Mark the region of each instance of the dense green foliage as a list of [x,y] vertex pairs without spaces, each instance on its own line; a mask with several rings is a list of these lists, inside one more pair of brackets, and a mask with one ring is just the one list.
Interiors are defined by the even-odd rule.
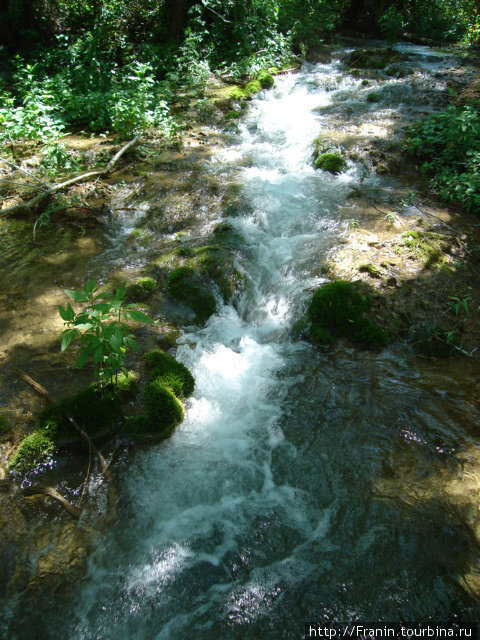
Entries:
[[361,294],[357,287],[352,283],[344,281],[334,281],[325,285],[315,292],[309,306],[308,312],[311,323],[310,337],[313,342],[328,344],[340,337],[345,337],[365,346],[373,346],[386,344],[387,338],[383,330],[374,322],[365,316],[371,305],[369,299]]
[[446,111],[432,115],[423,123],[413,126],[410,130],[406,147],[407,151],[423,160],[422,170],[427,176],[431,176],[431,183],[436,192],[446,200],[462,205],[468,211],[480,213],[480,103],[460,107],[452,106]]
[[13,143],[20,138],[50,142],[48,155],[67,168],[70,162],[62,146],[50,144],[73,127],[96,132],[113,131],[126,138],[153,126],[166,137],[174,136],[182,124],[172,113],[180,101],[203,97],[209,72],[215,69],[239,79],[253,81],[247,92],[272,86],[273,78],[262,70],[289,64],[294,54],[317,46],[340,26],[347,11],[354,21],[372,13],[378,22],[378,31],[388,38],[398,38],[404,30],[442,40],[463,40],[474,44],[480,39],[480,16],[475,0],[398,0],[390,4],[374,0],[141,0],[130,2],[126,0],[85,1],[71,0],[8,0],[0,14],[3,29],[0,35],[0,51],[7,61],[0,70],[0,139]]

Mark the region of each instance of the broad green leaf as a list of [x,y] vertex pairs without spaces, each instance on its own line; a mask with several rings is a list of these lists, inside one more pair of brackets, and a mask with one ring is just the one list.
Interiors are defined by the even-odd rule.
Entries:
[[112,336],[111,334],[109,341],[111,345],[115,352],[119,352],[122,346],[122,342],[118,335],[114,334]]
[[76,332],[74,331],[68,331],[70,332],[64,334],[62,338],[61,345],[61,350],[62,352],[66,350],[69,345],[76,336]]
[[93,325],[90,323],[81,323],[79,324],[75,324],[75,328],[78,330],[83,330],[87,331],[93,328]]
[[153,323],[154,321],[151,317],[144,313],[136,310],[130,310],[128,313],[129,317],[134,320],[138,322],[149,323]]
[[67,321],[70,319],[69,316],[67,309],[66,309],[61,306],[59,306],[58,309],[61,316],[63,320]]

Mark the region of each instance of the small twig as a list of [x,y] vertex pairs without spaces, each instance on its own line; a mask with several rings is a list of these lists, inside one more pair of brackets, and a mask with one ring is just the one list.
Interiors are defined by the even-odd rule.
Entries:
[[443,220],[437,216],[428,212],[427,212],[422,209],[419,208],[421,207],[416,206],[416,207],[421,213],[425,215],[433,218],[437,220],[449,229],[454,233],[456,234],[457,232],[454,228],[449,225]]
[[226,23],[233,24],[233,22],[225,18],[220,14],[209,6],[203,5],[203,9],[204,8],[211,11],[213,13],[217,15],[220,19]]
[[40,183],[44,188],[49,189],[51,188],[51,186],[41,180],[33,174],[23,169],[17,165],[5,159],[0,157],[0,160],[5,163],[9,167],[21,172],[22,173]]
[[28,488],[23,490],[24,497],[33,497],[37,495],[45,495],[59,502],[64,508],[67,512],[71,514],[74,518],[78,519],[81,515],[81,510],[77,507],[73,505],[69,502],[60,494],[52,487],[48,486],[40,486]]

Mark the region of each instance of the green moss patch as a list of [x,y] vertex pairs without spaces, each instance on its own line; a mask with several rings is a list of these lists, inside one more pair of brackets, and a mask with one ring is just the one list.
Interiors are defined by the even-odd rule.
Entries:
[[198,275],[192,267],[186,266],[174,270],[170,275],[167,282],[167,289],[168,293],[173,299],[177,300],[192,310],[195,314],[196,321],[202,323],[206,321],[216,310],[216,301],[214,296],[209,289],[205,287]]
[[131,439],[144,442],[159,441],[170,436],[177,425],[181,423],[184,417],[184,411],[183,406],[174,393],[159,380],[155,380],[146,386],[143,394],[144,410],[142,414],[130,417],[126,420],[122,430],[122,435]]
[[327,152],[319,155],[316,159],[314,165],[316,169],[320,169],[329,172],[333,174],[337,174],[344,170],[346,166],[346,162],[339,152]]
[[446,237],[441,234],[433,232],[415,231],[407,231],[401,235],[402,244],[397,250],[398,253],[405,253],[415,254],[417,258],[423,262],[426,268],[431,268],[441,266],[445,263],[445,255],[449,250],[449,244]]
[[359,266],[359,272],[363,273],[367,273],[373,278],[381,278],[382,274],[380,270],[372,264],[368,263],[369,264],[363,264]]
[[265,89],[269,89],[273,87],[275,83],[275,81],[273,75],[267,71],[263,70],[258,73],[257,78],[257,79],[260,83],[262,88]]
[[25,471],[38,465],[47,462],[55,452],[56,446],[47,425],[45,429],[37,429],[27,437],[23,439],[17,452],[9,465],[9,470]]
[[348,66],[354,69],[374,69],[379,70],[384,69],[390,64],[399,62],[408,58],[408,56],[390,47],[385,48],[363,49],[358,49],[352,52],[348,57],[346,62]]
[[237,102],[241,102],[247,99],[247,95],[245,91],[240,87],[235,87],[235,88],[231,90],[229,97],[231,101]]
[[157,287],[157,281],[150,277],[142,277],[137,279],[127,287],[126,291],[126,295],[129,300],[137,302],[145,300],[149,298]]
[[72,416],[76,421],[92,439],[109,436],[114,433],[123,417],[123,411],[122,404],[128,399],[133,396],[137,389],[137,376],[133,372],[128,375],[120,374],[116,385],[108,385],[102,390],[97,384],[93,384],[72,397],[65,398],[58,403],[49,405],[39,414],[35,430],[23,440],[16,454],[9,464],[9,469],[23,471],[47,460],[52,453],[60,448],[78,441],[82,438],[73,428],[66,417],[66,413]]
[[252,80],[245,85],[244,89],[247,99],[250,99],[254,95],[262,90],[262,85],[260,81],[258,80]]
[[194,379],[187,367],[178,361],[171,355],[159,349],[155,349],[145,353],[145,360],[150,372],[150,380],[158,380],[171,390],[177,397],[185,397],[189,395],[193,392],[195,383]]
[[233,120],[237,119],[241,117],[241,112],[233,110],[231,110],[225,114],[225,120]]
[[364,315],[370,308],[370,301],[360,293],[357,286],[349,282],[343,281],[335,281],[325,285],[314,293],[308,311],[311,323],[310,338],[313,342],[327,344],[333,342],[335,338],[344,337],[349,338],[358,343],[367,346],[384,345],[387,341],[386,334],[377,324]]

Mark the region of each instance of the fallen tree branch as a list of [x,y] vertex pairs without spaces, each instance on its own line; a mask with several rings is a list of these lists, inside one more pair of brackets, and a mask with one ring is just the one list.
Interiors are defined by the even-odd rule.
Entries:
[[119,150],[107,165],[105,169],[87,172],[57,184],[50,186],[44,191],[26,202],[8,207],[4,209],[0,210],[0,215],[14,215],[22,213],[28,213],[48,197],[53,195],[63,189],[79,182],[95,177],[100,177],[108,175],[122,156],[140,140],[141,135],[138,135]]
[[78,519],[81,514],[81,510],[69,502],[60,494],[52,487],[48,486],[38,486],[25,489],[22,491],[24,497],[33,497],[39,495],[45,495],[59,502],[67,512],[75,518]]

